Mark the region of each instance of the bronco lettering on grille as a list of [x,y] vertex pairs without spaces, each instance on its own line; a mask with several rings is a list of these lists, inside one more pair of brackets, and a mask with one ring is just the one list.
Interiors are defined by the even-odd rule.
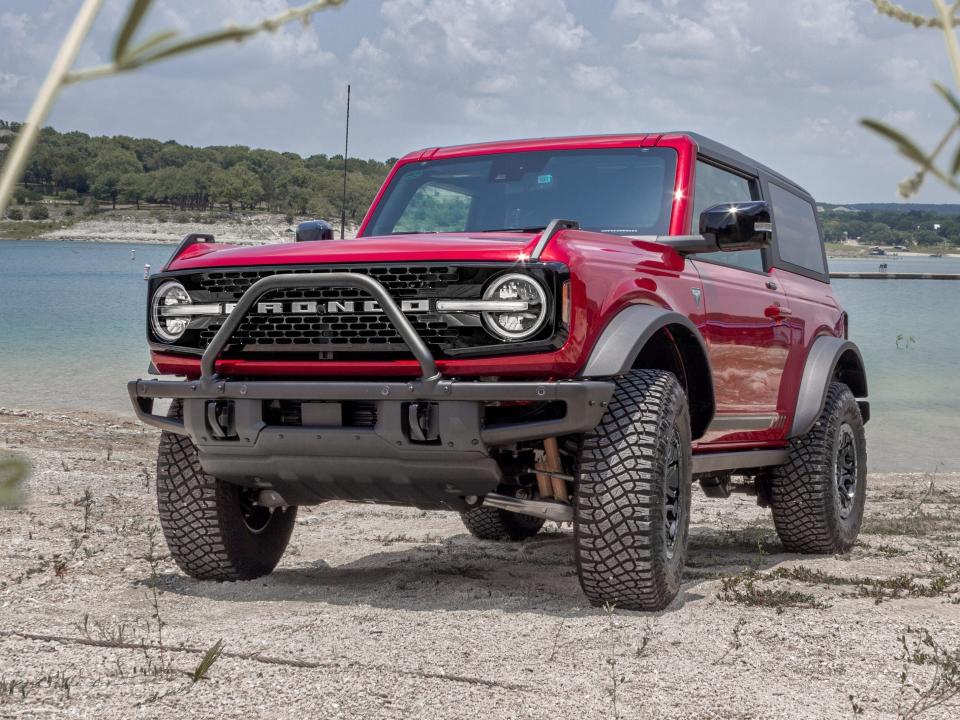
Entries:
[[[257,314],[320,314],[367,313],[379,313],[383,311],[376,301],[329,301],[325,302],[307,301],[286,301],[284,302],[262,302],[257,304],[256,309]],[[426,300],[404,300],[400,303],[402,312],[409,313],[425,313],[430,311],[430,302]]]

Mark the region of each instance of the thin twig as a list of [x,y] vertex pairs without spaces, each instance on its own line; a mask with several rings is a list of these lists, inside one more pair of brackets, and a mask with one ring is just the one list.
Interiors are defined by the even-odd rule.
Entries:
[[[224,651],[220,657],[295,668],[314,669],[341,669],[346,668],[375,673],[389,673],[397,675],[499,688],[515,691],[534,691],[530,686],[476,677],[433,672],[410,670],[403,670],[381,665],[368,665],[352,662],[347,665],[340,661],[317,661],[295,658],[287,658],[263,655],[257,652],[245,653]],[[17,638],[42,642],[52,642],[65,645],[74,645],[142,651],[146,649],[158,649],[155,644],[144,641],[139,643],[23,632],[19,631],[0,630],[0,637]],[[165,650],[169,653],[182,653],[196,655],[204,655],[210,649],[183,645],[166,645]]]
[[10,197],[26,166],[30,153],[36,142],[41,126],[48,116],[63,84],[63,80],[75,60],[84,41],[104,0],[85,0],[83,5],[68,33],[27,116],[16,137],[7,160],[0,175],[0,217],[4,216]]

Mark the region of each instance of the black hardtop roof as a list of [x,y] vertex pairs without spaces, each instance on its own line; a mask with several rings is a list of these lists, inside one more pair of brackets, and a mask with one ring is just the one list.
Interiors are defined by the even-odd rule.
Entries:
[[766,174],[792,187],[810,197],[810,195],[802,186],[778,172],[770,168],[748,156],[726,145],[698,133],[687,131],[678,131],[670,134],[686,135],[695,141],[703,154],[727,162],[732,165],[740,165]]

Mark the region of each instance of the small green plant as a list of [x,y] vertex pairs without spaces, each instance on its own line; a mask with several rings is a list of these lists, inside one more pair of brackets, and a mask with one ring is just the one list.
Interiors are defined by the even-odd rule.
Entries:
[[83,524],[81,532],[85,535],[89,533],[93,509],[95,502],[94,496],[90,488],[85,488],[83,494],[80,499],[75,502],[75,505],[82,507],[83,511]]
[[30,219],[36,221],[45,220],[49,219],[50,215],[49,210],[46,205],[42,204],[37,204],[31,205],[28,214]]
[[220,638],[216,643],[207,650],[196,667],[190,675],[194,683],[206,678],[209,671],[223,653],[224,647],[224,641]]
[[617,651],[616,638],[617,627],[615,621],[615,615],[616,605],[607,601],[603,606],[603,610],[608,619],[608,633],[610,642],[609,653],[606,663],[609,669],[611,680],[611,688],[610,693],[611,697],[612,711],[614,720],[619,720],[618,701]]
[[806,609],[825,609],[830,606],[810,594],[786,589],[773,589],[760,587],[757,583],[767,578],[751,570],[739,575],[722,577],[721,582],[721,591],[718,596],[722,601],[753,607],[765,607],[774,609],[778,614],[782,614],[787,608]]
[[9,220],[18,221],[23,220],[24,216],[23,212],[21,209],[13,207],[7,210],[6,216]]
[[[900,675],[898,714],[899,720],[913,720],[929,710],[947,705],[960,694],[960,650],[949,650],[937,642],[929,631],[924,628],[908,628],[900,636],[902,669]],[[912,673],[919,669],[927,670],[921,685]]]
[[157,536],[159,531],[157,527],[152,525],[146,529],[148,545],[147,551],[144,557],[150,567],[150,578],[148,598],[152,609],[151,617],[156,623],[157,646],[159,654],[159,666],[161,670],[170,668],[170,662],[165,659],[165,650],[163,630],[166,624],[161,614],[160,597],[161,593],[160,588],[159,570],[161,559],[157,552],[158,547]]
[[741,632],[746,625],[746,619],[739,618],[732,629],[731,634],[731,639],[728,647],[724,653],[717,659],[716,664],[722,664],[727,657],[732,653],[740,650],[742,646]]

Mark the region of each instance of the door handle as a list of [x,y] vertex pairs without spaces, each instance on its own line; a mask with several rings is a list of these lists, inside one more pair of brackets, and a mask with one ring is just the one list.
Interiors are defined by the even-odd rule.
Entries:
[[769,281],[766,281],[766,287],[771,290],[776,290],[779,288],[778,287],[777,283],[771,280],[767,280]]
[[764,313],[766,317],[773,319],[780,319],[792,315],[792,310],[777,303],[775,303],[765,308]]

